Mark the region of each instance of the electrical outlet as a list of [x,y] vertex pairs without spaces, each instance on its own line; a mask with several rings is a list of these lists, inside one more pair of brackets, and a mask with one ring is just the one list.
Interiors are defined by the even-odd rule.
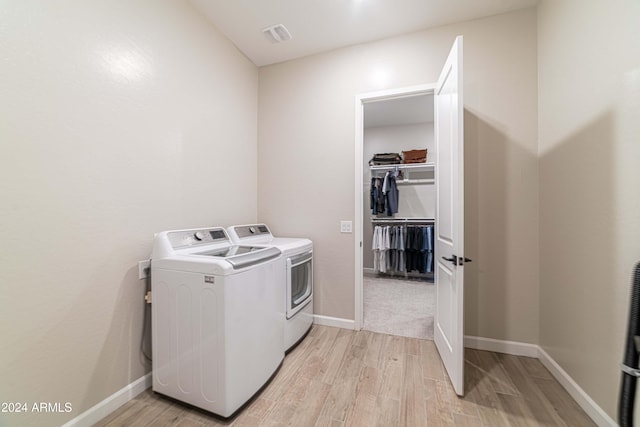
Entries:
[[352,221],[341,221],[340,224],[340,232],[343,233],[352,233]]
[[139,279],[141,280],[147,278],[150,272],[150,267],[151,261],[152,260],[148,259],[147,260],[139,261],[138,265],[139,269]]

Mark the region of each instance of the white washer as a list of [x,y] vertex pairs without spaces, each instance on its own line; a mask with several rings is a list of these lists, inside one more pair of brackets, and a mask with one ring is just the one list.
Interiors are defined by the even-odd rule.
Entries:
[[285,309],[286,319],[284,328],[285,352],[290,351],[296,344],[302,340],[313,324],[313,244],[311,240],[304,238],[288,238],[274,237],[265,224],[251,224],[228,227],[227,231],[235,244],[253,244],[270,245],[282,251],[283,255],[282,267],[286,277],[284,281],[286,297],[285,302]]
[[234,246],[223,228],[216,228],[181,230],[162,232],[155,235],[151,266],[152,308],[153,386],[154,391],[225,417],[230,417],[266,384],[279,367],[283,359],[284,318],[282,281],[286,278],[280,267],[282,262],[281,251],[271,246]]

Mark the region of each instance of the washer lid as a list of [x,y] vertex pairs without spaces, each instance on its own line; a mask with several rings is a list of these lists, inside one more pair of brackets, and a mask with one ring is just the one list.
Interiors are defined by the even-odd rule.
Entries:
[[246,246],[230,246],[232,247],[221,248],[200,252],[195,252],[190,255],[208,256],[227,261],[232,265],[233,269],[239,269],[262,263],[280,256],[282,251],[274,247]]

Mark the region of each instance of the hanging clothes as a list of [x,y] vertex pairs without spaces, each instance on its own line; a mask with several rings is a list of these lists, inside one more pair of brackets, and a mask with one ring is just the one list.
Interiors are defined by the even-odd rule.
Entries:
[[399,192],[395,178],[402,177],[402,173],[398,169],[391,171],[387,171],[383,177],[371,177],[370,196],[370,207],[373,215],[384,214],[388,216],[392,216],[398,212],[399,198]]
[[426,273],[432,273],[434,268],[433,263],[433,226],[424,226],[422,232],[423,230],[423,246],[421,252],[423,257],[423,261],[424,269]]
[[394,226],[392,229],[391,256],[392,261],[391,266],[392,270],[397,272],[404,273],[405,269],[404,239],[404,226]]
[[372,214],[375,215],[385,212],[385,196],[382,190],[383,184],[383,180],[378,177],[374,177],[371,179],[370,198],[370,205]]
[[398,212],[399,194],[396,182],[397,171],[393,172],[389,171],[385,175],[382,188],[383,195],[385,196],[386,202],[386,207],[385,211],[387,216],[392,216]]
[[428,226],[409,226],[407,229],[407,235],[405,243],[406,251],[406,272],[416,271],[420,273],[433,273],[433,257],[434,239],[433,226]]
[[374,270],[383,273],[387,273],[387,253],[390,248],[390,241],[389,226],[375,226],[372,242],[372,247],[374,258]]
[[372,245],[374,264],[374,270],[381,273],[406,273],[416,271],[423,274],[434,272],[434,229],[433,225],[425,226],[412,225],[408,226],[400,225],[398,226],[374,226]]

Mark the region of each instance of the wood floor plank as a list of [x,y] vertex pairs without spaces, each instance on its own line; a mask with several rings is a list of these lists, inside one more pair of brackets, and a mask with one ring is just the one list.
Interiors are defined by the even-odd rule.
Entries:
[[254,400],[244,412],[249,416],[255,418],[259,420],[264,419],[271,409],[275,404],[275,401],[269,400],[261,396],[260,396]]
[[385,335],[366,331],[361,331],[366,333],[367,339],[367,350],[365,354],[363,359],[363,363],[367,366],[374,367],[380,369],[383,367],[383,358],[381,354],[382,350],[382,346]]
[[483,427],[483,423],[478,417],[474,417],[467,415],[456,413],[453,414],[455,427]]
[[257,427],[261,425],[261,420],[258,418],[254,416],[250,415],[245,415],[247,416],[242,416],[237,418],[231,425],[233,427]]
[[378,369],[373,367],[367,366],[363,366],[361,370],[360,377],[358,382],[357,393],[367,393],[376,396],[378,395],[381,383],[380,373]]
[[468,349],[469,354],[468,359],[474,358],[474,355],[479,368],[484,371],[486,375],[490,378],[493,388],[495,392],[505,394],[518,395],[518,391],[509,376],[505,371],[496,354],[486,351]]
[[129,427],[143,427],[148,425],[149,420],[153,420],[155,423],[155,419],[168,409],[166,406],[149,404],[145,409],[145,410],[137,414],[135,419],[132,420],[126,424]]
[[329,394],[331,386],[321,381],[313,380],[310,384],[304,398],[301,403],[297,408],[290,421],[290,425],[295,426],[313,426],[319,417]]
[[455,427],[566,426],[591,426],[595,425],[556,380],[548,377],[548,371],[535,359],[471,350],[465,352],[465,395],[462,399],[455,395],[433,342],[363,331],[354,331],[314,325],[307,337],[286,358],[276,376],[234,419],[224,421],[210,414],[165,398],[147,390],[95,425],[101,427],[148,425],[174,427],[224,426],[229,427],[262,427],[266,426],[319,427],[372,426],[386,427],[441,426]]
[[149,423],[155,426],[153,427],[168,427],[176,425],[181,419],[184,411],[183,407],[177,404],[171,403],[166,404],[168,405],[163,405],[165,409],[154,419]]
[[555,410],[567,426],[582,426],[587,427],[596,425],[570,396],[566,390],[556,381],[552,379],[535,378],[534,380],[544,395],[553,406]]
[[136,402],[130,401],[119,410],[117,415],[104,423],[99,422],[98,425],[121,426],[129,425],[136,420],[143,419],[144,421],[148,408],[148,404],[143,401]]
[[183,418],[179,422],[175,424],[175,427],[203,427],[208,424],[187,418]]
[[405,345],[405,349],[404,350],[406,354],[408,354],[418,356],[420,355],[420,341],[424,341],[416,338],[406,338],[404,341]]
[[327,362],[324,370],[323,381],[329,384],[333,384],[336,378],[337,374],[341,367],[343,359],[346,355],[354,335],[354,331],[341,330],[336,337],[326,359]]
[[[356,345],[354,340],[346,350],[337,373],[339,380],[343,380],[346,378],[360,378],[360,373],[363,367],[363,359],[366,349],[360,346]],[[357,336],[357,334],[353,337]]]
[[355,402],[350,408],[345,421],[345,426],[356,427],[367,427],[374,426],[376,422],[376,396],[366,392],[356,393]]
[[353,399],[356,393],[356,381],[352,380],[345,380],[343,381],[339,381],[333,384],[322,408],[320,415],[322,417],[326,417],[333,420],[337,420],[344,422],[347,414],[352,404],[354,404]]
[[427,340],[422,340],[420,343],[420,357],[422,368],[424,378],[436,380],[445,380],[446,376],[445,369],[438,352],[433,341]]
[[506,394],[498,393],[497,395],[504,413],[507,419],[509,426],[518,427],[532,427],[540,425],[557,425],[555,424],[548,424],[546,423],[540,424],[534,418],[530,408],[527,407],[525,401],[522,397]]
[[402,389],[403,385],[402,383],[403,361],[398,359],[393,358],[388,360],[387,359],[382,371],[382,381],[380,391],[381,395],[387,398],[394,399],[399,401],[402,397]]
[[[478,364],[467,360],[465,366],[465,383],[466,397],[475,403],[480,418],[484,425],[494,427],[508,427],[508,421],[503,413],[500,401],[491,383],[491,379],[479,368]],[[467,357],[473,357],[473,354],[467,352]]]
[[384,397],[378,396],[376,403],[376,423],[373,425],[380,427],[395,427],[400,426],[400,402],[397,400]]
[[549,380],[553,380],[553,377],[546,367],[541,363],[539,359],[528,357],[520,357],[520,361],[528,373],[531,377],[545,379]]
[[328,416],[321,415],[316,422],[314,426],[315,427],[341,427],[345,426],[343,421],[335,420]]
[[443,393],[439,390],[446,386],[442,380],[423,379],[427,397],[426,402],[427,422],[429,426],[442,427],[449,427],[454,425],[453,414],[447,402],[440,399]]
[[[531,377],[529,377],[525,369],[517,356],[502,354],[497,354],[497,357],[507,373],[510,379],[516,387],[520,395],[517,399],[511,399],[510,402],[520,402],[523,411],[537,423],[541,425],[554,426],[558,425],[563,427],[564,423],[555,410]],[[501,401],[505,401],[502,394],[500,394]]]
[[417,355],[405,354],[404,367],[404,374],[400,416],[402,425],[419,425],[427,419],[427,414],[426,405],[427,397],[424,386],[419,358]]

